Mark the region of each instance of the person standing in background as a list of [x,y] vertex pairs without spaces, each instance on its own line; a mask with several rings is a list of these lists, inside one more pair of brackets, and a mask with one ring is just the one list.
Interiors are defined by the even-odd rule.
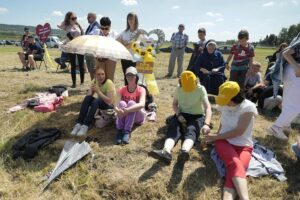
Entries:
[[[101,66],[104,70],[107,78],[111,80],[112,81],[114,81],[114,77],[116,65],[116,60],[109,59],[105,58],[97,58],[97,66]],[[100,25],[101,25],[100,29],[101,29],[99,34],[100,36],[109,37],[115,39],[117,38],[117,33],[111,30],[111,20],[107,17],[102,17],[100,20]]]
[[[98,22],[97,21],[97,15],[94,13],[90,12],[89,14],[88,12],[87,18],[89,25],[87,29],[86,30],[85,35],[99,35],[100,31],[100,26]],[[88,70],[90,74],[91,80],[95,79],[94,78],[96,64],[95,61],[96,61],[94,56],[89,54],[88,54],[86,55],[85,56],[86,62]]]
[[[125,46],[130,52],[133,56],[133,51],[131,47],[133,39],[137,35],[139,23],[137,14],[133,12],[131,12],[127,15],[127,19],[126,21],[127,25],[125,30],[123,32],[122,31],[117,39],[117,40]],[[136,62],[129,60],[121,59],[121,63],[124,76],[124,82],[126,81],[125,74],[127,68],[131,66],[134,67],[136,67]]]
[[171,38],[172,48],[170,58],[169,60],[168,73],[165,77],[166,78],[171,78],[175,67],[175,62],[177,57],[177,62],[178,66],[177,71],[177,77],[179,78],[183,70],[183,64],[185,49],[188,43],[188,39],[189,41],[188,35],[187,35],[182,32],[186,29],[185,28],[184,24],[179,24],[178,28],[178,32],[173,34]]
[[199,40],[198,42],[193,44],[194,46],[194,52],[193,52],[191,57],[189,63],[187,70],[191,70],[194,66],[195,65],[198,58],[203,52],[203,51],[205,47],[206,41],[207,43],[205,36],[206,38],[206,32],[205,28],[199,28],[198,31],[198,36]]
[[[66,13],[64,20],[60,25],[57,25],[57,27],[67,32],[67,36],[69,40],[71,40],[79,36],[84,34],[83,30],[79,23],[77,21],[77,17],[75,13],[70,11]],[[84,72],[85,74],[84,67],[84,56],[79,54],[77,54],[69,53],[69,56],[71,64],[71,73],[72,83],[73,83],[71,87],[74,88],[76,88],[76,58],[77,58],[79,66],[80,73],[81,85],[83,85],[84,81]]]

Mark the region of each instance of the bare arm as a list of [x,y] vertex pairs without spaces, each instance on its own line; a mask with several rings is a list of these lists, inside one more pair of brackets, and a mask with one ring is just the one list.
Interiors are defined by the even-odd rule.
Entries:
[[230,70],[230,66],[229,63],[230,63],[233,56],[233,54],[230,54],[227,59],[226,63],[225,64],[226,69],[229,70]]

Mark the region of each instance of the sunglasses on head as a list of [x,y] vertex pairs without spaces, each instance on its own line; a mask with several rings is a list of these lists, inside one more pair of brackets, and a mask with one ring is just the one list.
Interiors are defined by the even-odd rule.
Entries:
[[72,17],[71,20],[76,20],[78,18],[76,17]]
[[101,27],[101,30],[109,30],[111,28],[107,27]]

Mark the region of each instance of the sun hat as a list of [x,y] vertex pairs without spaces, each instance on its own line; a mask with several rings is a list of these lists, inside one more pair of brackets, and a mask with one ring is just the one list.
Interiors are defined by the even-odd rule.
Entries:
[[197,84],[196,82],[196,78],[195,74],[191,71],[185,71],[183,72],[182,73],[180,77],[181,85],[181,86],[183,90],[183,91],[187,92],[191,92],[195,89]]
[[209,40],[206,44],[206,48],[210,45],[215,45],[213,46],[217,47],[217,43],[213,40]]
[[126,70],[125,76],[126,75],[130,73],[136,75],[137,75],[137,69],[136,68],[131,66],[132,67],[128,67]]
[[239,83],[237,83],[233,81],[228,81],[219,86],[219,92],[217,97],[216,98],[216,103],[221,106],[227,105],[231,100],[234,97],[240,92],[240,88],[238,84]]

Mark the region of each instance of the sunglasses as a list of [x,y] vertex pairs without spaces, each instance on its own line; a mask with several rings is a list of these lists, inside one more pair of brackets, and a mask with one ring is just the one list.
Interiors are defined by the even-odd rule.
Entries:
[[71,20],[73,20],[73,21],[77,19],[77,17],[72,17]]
[[125,77],[133,77],[137,75],[130,73],[129,73],[125,75],[127,76]]
[[109,27],[101,27],[101,30],[109,30],[111,28]]

